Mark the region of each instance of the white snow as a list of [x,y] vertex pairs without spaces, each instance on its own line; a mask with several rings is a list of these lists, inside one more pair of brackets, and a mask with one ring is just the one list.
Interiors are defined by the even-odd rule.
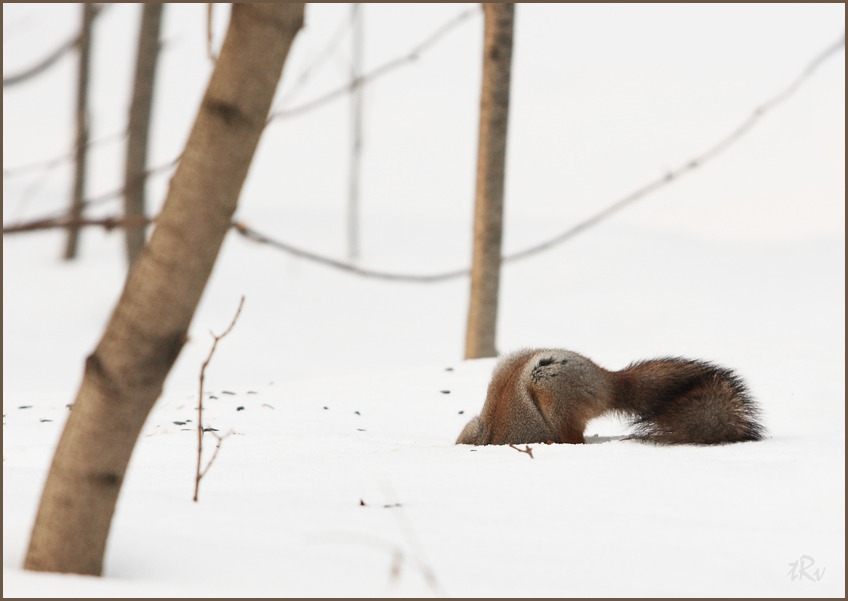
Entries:
[[[21,569],[44,478],[82,373],[83,360],[97,342],[124,283],[123,240],[118,232],[84,230],[79,261],[61,262],[62,232],[5,235],[3,241],[3,597],[230,596],[845,596],[845,441],[844,54],[839,54],[727,155],[566,244],[502,270],[498,349],[551,346],[576,350],[611,370],[648,356],[677,355],[707,359],[737,369],[761,404],[769,436],[762,442],[710,447],[654,447],[620,439],[628,426],[612,418],[589,423],[586,445],[533,445],[533,458],[508,447],[457,447],[452,442],[483,402],[494,360],[461,361],[469,282],[417,285],[368,280],[292,258],[229,233],[180,357],[138,441],[112,523],[103,578],[31,573]],[[518,10],[505,239],[507,253],[544,240],[706,148],[784,85],[844,27],[844,6],[688,7],[556,7],[521,5]],[[368,88],[362,266],[423,274],[466,266],[469,258],[481,22],[475,17],[414,63]],[[266,131],[241,200],[238,218],[275,237],[342,259],[348,105],[343,101]],[[208,73],[203,6],[169,6],[154,129],[153,165],[179,153]],[[4,91],[4,169],[58,155],[68,149],[73,61],[67,59],[39,81]],[[138,7],[116,4],[103,16],[95,138],[118,130],[126,111]],[[461,7],[366,6],[367,61],[375,67],[423,39]],[[77,8],[4,5],[4,27],[54,27],[35,42],[4,34],[4,70],[11,74],[75,28]],[[243,293],[246,303],[235,329],[221,341],[206,373],[204,422],[227,436],[193,504],[198,373],[215,334],[228,326]],[[65,206],[70,170],[64,167],[24,202],[32,178],[4,178],[4,223],[34,218]],[[281,89],[318,53],[348,8],[312,4]],[[123,155],[116,146],[93,152],[91,196],[120,185]],[[345,80],[341,58],[303,92],[302,101]],[[801,579],[789,572],[804,555],[816,561]],[[166,178],[149,185],[152,205],[162,202]],[[544,51],[561,53],[563,65],[541,64]],[[67,103],[66,112],[45,113],[48,101]],[[203,453],[210,457],[215,440],[206,434]],[[222,34],[226,15],[216,13],[216,32]],[[114,214],[114,203],[91,213]]]

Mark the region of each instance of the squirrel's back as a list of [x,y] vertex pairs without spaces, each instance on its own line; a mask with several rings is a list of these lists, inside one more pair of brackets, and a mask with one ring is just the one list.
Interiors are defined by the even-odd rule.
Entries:
[[670,358],[636,362],[617,372],[606,370],[585,357],[570,351],[554,349],[525,350],[502,357],[494,370],[483,409],[465,428],[457,440],[457,444],[514,444],[539,442],[582,443],[584,430],[589,420],[611,412],[630,416],[636,426],[635,439],[668,444],[712,444],[762,439],[763,428],[758,421],[758,410],[741,378],[730,370],[704,361]]

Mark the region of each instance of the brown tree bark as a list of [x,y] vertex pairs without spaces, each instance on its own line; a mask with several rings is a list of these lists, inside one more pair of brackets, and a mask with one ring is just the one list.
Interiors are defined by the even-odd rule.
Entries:
[[267,117],[289,48],[303,22],[304,4],[234,4],[224,44],[151,239],[127,277],[125,287],[99,344],[87,359],[82,382],[48,474],[24,565],[25,569],[99,575],[114,509],[130,456],[145,419],[162,390],[164,380],[185,342],[190,323],[237,205],[238,198]]
[[480,123],[479,134],[471,290],[465,355],[466,359],[496,356],[495,342],[501,257],[505,164],[513,34],[514,4],[500,4],[484,3],[485,27]]
[[[124,213],[127,218],[143,218],[145,214],[145,193],[148,139],[155,73],[159,49],[159,36],[163,3],[143,3],[133,97],[130,109],[128,132],[124,196]],[[128,261],[131,267],[139,257],[146,242],[146,227],[142,225],[125,227],[125,235]]]
[[[91,34],[92,26],[97,10],[93,3],[84,3],[81,32],[78,43],[79,53],[78,85],[77,92],[77,133],[75,157],[75,176],[69,217],[72,222],[80,219],[82,215],[85,184],[87,151],[89,132],[89,123],[87,103],[89,76],[89,68],[91,49]],[[79,232],[79,226],[70,225],[67,231],[66,245],[64,253],[64,259],[69,260],[76,257]]]

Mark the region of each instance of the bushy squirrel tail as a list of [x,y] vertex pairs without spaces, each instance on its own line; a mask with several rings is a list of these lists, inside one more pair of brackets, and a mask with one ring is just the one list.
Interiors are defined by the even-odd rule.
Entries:
[[612,409],[632,416],[635,427],[634,439],[661,444],[712,444],[762,440],[763,428],[759,422],[760,412],[742,379],[731,370],[708,362],[678,358],[665,358],[634,363],[615,374],[616,386]]

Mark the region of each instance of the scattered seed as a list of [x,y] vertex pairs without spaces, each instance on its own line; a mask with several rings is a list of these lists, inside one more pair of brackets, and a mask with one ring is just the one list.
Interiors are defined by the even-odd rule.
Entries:
[[229,391],[221,391],[221,394],[233,395],[237,394],[236,393]]
[[360,412],[358,411],[354,411],[354,413],[361,416]]
[[235,410],[240,411],[241,411],[245,409],[245,407],[244,406],[240,406]]
[[461,410],[457,413],[461,415],[462,414],[464,414],[464,410]]
[[220,430],[210,427],[203,429],[203,432],[210,431],[214,431],[216,432]]
[[51,422],[54,420],[48,419],[40,418],[40,422]]
[[365,503],[361,498],[360,500],[360,506],[364,506],[366,505]]
[[454,371],[454,368],[450,367],[448,367],[444,370],[447,371]]
[[184,428],[180,430],[183,431],[194,431],[194,429],[192,428],[187,428],[189,429]]
[[328,407],[326,406],[323,407],[324,410],[328,410]]
[[255,391],[247,391],[247,394],[259,394]]
[[212,399],[216,399],[217,401],[218,397],[211,395],[207,398]]
[[261,405],[269,408],[274,409],[274,407],[268,404],[264,403]]
[[450,390],[441,390],[440,392],[443,394],[449,394],[450,392]]
[[357,428],[358,431],[362,431],[362,432],[366,431],[365,429],[361,429]]
[[178,425],[184,425],[188,422],[182,421],[173,421],[173,424]]
[[19,409],[27,409],[32,408],[31,404],[30,406],[19,406]]

